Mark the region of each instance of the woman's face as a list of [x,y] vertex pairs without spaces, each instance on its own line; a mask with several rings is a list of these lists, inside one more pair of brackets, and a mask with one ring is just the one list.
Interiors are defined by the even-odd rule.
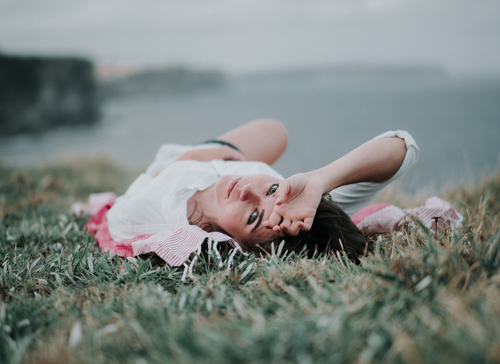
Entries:
[[274,192],[277,190],[280,180],[267,175],[247,175],[243,176],[233,175],[223,175],[218,180],[215,185],[216,207],[219,226],[235,239],[245,245],[252,245],[276,239],[276,237],[271,230],[264,227],[262,223],[268,219],[275,205],[276,199]]

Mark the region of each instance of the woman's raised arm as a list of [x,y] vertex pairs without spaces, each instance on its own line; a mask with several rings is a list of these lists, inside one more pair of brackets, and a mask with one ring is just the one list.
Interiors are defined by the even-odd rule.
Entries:
[[283,125],[279,122],[275,120],[256,120],[243,125],[220,136],[216,140],[228,142],[239,149],[238,151],[228,146],[222,146],[217,148],[197,149],[190,150],[182,154],[176,161],[186,160],[209,161],[216,159],[224,160],[243,161],[260,161],[272,165],[283,153],[286,148],[288,139],[286,131]]
[[286,129],[279,121],[273,120],[257,120],[243,125],[224,134],[216,139],[225,141],[234,145],[243,153],[247,160],[252,161],[259,161],[264,162],[270,165],[274,164],[278,158],[282,155],[286,148],[288,140]]
[[403,139],[396,137],[391,137],[387,138],[379,138],[370,140],[339,159],[324,167],[307,173],[312,178],[318,178],[323,182],[324,186],[323,195],[338,187],[349,184],[363,182],[383,182],[389,180],[399,169],[406,155],[406,145]]
[[394,176],[402,164],[406,154],[406,145],[404,140],[396,137],[385,137],[370,140],[339,159],[324,167],[313,171],[292,176],[283,181],[276,192],[277,203],[268,221],[264,222],[264,226],[271,228],[279,235],[297,235],[300,230],[309,230],[312,225],[316,209],[322,196],[341,186],[362,182],[384,182]]

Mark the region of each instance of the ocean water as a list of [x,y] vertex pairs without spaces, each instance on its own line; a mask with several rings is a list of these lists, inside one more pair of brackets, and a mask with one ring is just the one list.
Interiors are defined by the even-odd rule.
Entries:
[[22,166],[48,163],[73,155],[105,155],[124,165],[133,166],[146,166],[153,158],[158,146],[168,142],[194,144],[215,137],[232,128],[254,119],[273,118],[283,121],[289,133],[289,148],[274,167],[285,176],[321,167],[341,156],[365,141],[387,130],[405,129],[412,134],[420,148],[420,161],[402,181],[402,188],[410,193],[425,189],[436,190],[446,185],[457,184],[498,170],[500,154],[500,79],[470,79],[413,80],[378,82],[321,83],[317,82],[237,82],[225,90],[184,95],[121,99],[111,101],[103,105],[103,119],[98,125],[61,128],[37,135],[24,135],[0,139],[0,162]]

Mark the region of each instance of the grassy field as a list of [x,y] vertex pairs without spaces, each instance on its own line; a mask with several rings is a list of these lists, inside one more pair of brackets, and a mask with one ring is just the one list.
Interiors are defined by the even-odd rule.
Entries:
[[[155,257],[125,259],[101,253],[91,237],[81,229],[88,218],[74,218],[68,210],[72,202],[86,199],[90,192],[111,191],[121,194],[136,175],[104,160],[77,160],[41,168],[20,171],[6,166],[0,168],[0,363],[153,363],[176,362],[239,363],[496,363],[500,363],[500,174],[484,177],[481,182],[444,190],[439,196],[452,202],[464,217],[463,227],[454,234],[418,229],[409,234],[387,236],[377,242],[374,253],[356,267],[344,257],[330,257],[311,260],[277,253],[258,261],[251,256],[238,256],[232,269],[226,270],[226,253],[220,261],[215,254],[200,257],[191,278],[181,283],[182,269],[168,267]],[[382,195],[383,200],[408,207],[423,202],[423,196],[409,197],[393,192]]]

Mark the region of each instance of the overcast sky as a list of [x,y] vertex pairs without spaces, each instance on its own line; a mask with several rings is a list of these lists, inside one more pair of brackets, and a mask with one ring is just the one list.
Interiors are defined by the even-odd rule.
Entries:
[[107,0],[0,0],[0,51],[7,53],[27,53],[74,54],[86,56],[99,63],[128,63],[132,65],[157,65],[185,63],[197,67],[214,67],[235,73],[272,69],[285,69],[306,66],[354,63],[443,65],[453,73],[482,72],[500,73],[500,0],[274,0],[145,0],[129,1]]

